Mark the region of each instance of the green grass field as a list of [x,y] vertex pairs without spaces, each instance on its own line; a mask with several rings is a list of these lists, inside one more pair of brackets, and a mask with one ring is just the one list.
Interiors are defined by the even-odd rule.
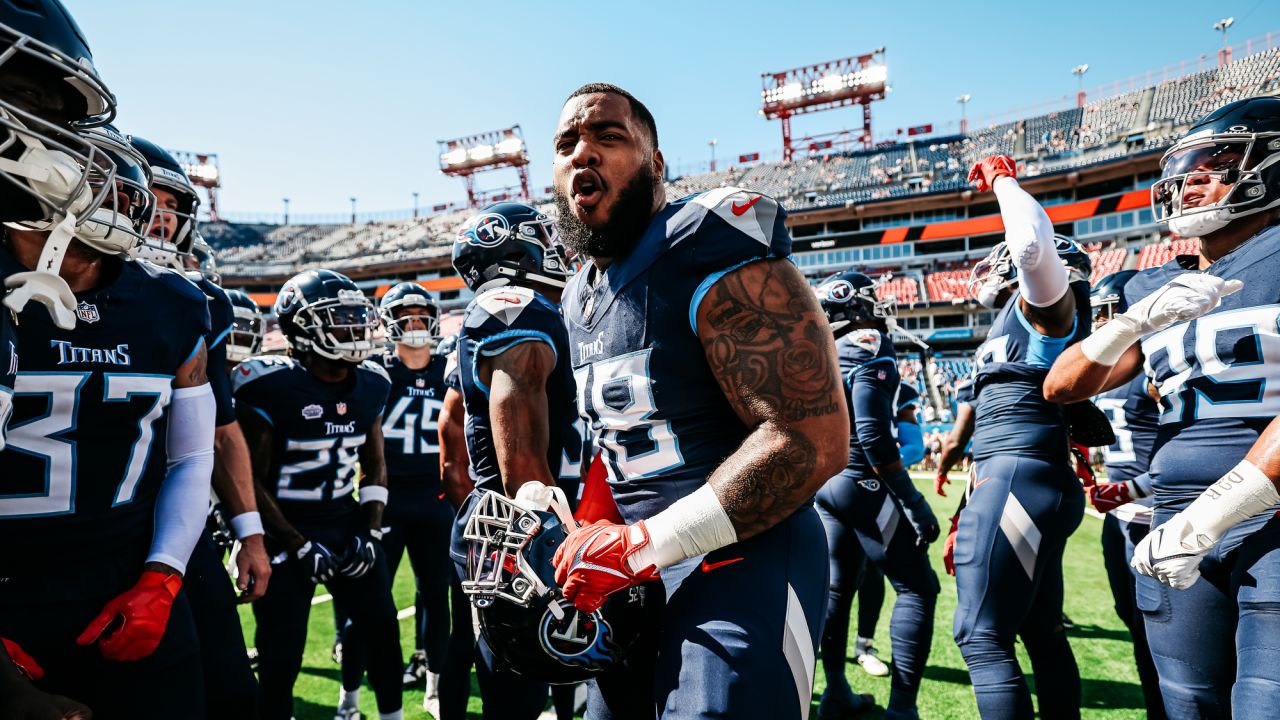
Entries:
[[[1083,679],[1084,718],[1115,720],[1139,719],[1145,716],[1127,630],[1115,615],[1102,563],[1099,539],[1101,519],[1087,514],[1068,546],[1065,560],[1066,586],[1066,611],[1078,626],[1069,636]],[[950,635],[956,600],[954,580],[943,573],[940,541],[931,549],[942,583],[934,641],[919,704],[921,718],[975,718],[977,714],[965,665]],[[309,636],[302,671],[295,688],[296,720],[330,720],[337,704],[340,684],[339,669],[329,657],[334,633],[331,604],[323,603],[312,607]],[[881,707],[888,701],[889,679],[869,677],[851,660],[846,673],[855,689],[873,694]],[[955,507],[961,484],[953,481],[948,499],[933,495],[931,479],[923,474],[914,474],[918,486],[930,499],[944,527]],[[398,608],[411,608],[413,598],[412,580],[407,562],[402,564],[394,589]],[[883,659],[889,660],[888,616],[894,596],[890,587],[875,641]],[[429,718],[422,708],[422,690],[405,692],[405,718]],[[360,704],[367,717],[377,718],[373,694],[366,686]],[[253,618],[248,608],[241,609],[247,639],[252,646]],[[404,648],[411,648],[411,617],[401,621]],[[480,719],[480,705],[474,681],[469,717]],[[820,668],[814,695],[814,717],[824,681]],[[1020,661],[1024,671],[1030,672],[1030,663],[1020,648]]]

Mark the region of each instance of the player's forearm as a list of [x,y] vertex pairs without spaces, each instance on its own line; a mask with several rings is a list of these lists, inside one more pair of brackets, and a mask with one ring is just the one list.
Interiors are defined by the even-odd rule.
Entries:
[[210,485],[214,462],[213,442],[216,407],[210,386],[206,383],[192,387],[175,387],[171,396],[165,440],[168,463],[164,480],[156,497],[153,535],[147,561],[163,564],[180,573],[185,572],[186,564],[204,527],[209,501]]
[[1066,267],[1058,260],[1052,222],[1038,202],[1021,188],[1015,178],[1006,176],[995,179],[993,184],[1005,230],[1005,241],[1012,260],[1019,272],[1019,292],[1025,302],[1036,308],[1048,308],[1058,303],[1068,294],[1069,276]]
[[1048,401],[1061,404],[1083,401],[1128,382],[1136,375],[1141,363],[1141,352],[1135,347],[1130,347],[1114,366],[1102,364],[1089,359],[1082,351],[1081,344],[1077,343],[1065,349],[1054,363],[1044,381],[1042,390]]
[[282,544],[291,552],[301,547],[306,542],[306,538],[293,527],[285,517],[275,500],[261,484],[255,481],[255,497],[261,518],[267,535]]
[[238,422],[233,422],[216,428],[214,440],[215,461],[213,479],[213,488],[221,502],[225,505],[231,517],[239,516],[245,513],[257,512],[257,504],[254,491],[248,447]]
[[461,394],[451,387],[446,392],[438,422],[438,430],[440,450],[440,469],[443,488],[447,498],[455,509],[459,507],[474,488],[469,472],[469,457],[466,445],[465,430],[465,412]]
[[531,480],[553,486],[556,480],[547,461],[549,437],[548,404],[544,385],[522,382],[505,373],[494,372],[490,398],[490,414],[493,426],[493,441],[504,488],[509,497],[514,497],[520,486]]

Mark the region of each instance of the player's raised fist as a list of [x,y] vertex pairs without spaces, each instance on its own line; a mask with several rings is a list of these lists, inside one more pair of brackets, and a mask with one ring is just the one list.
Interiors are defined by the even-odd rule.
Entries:
[[974,164],[968,175],[968,181],[974,184],[976,189],[980,192],[987,192],[992,190],[995,180],[1000,177],[1017,177],[1016,163],[1009,157],[1005,155],[993,155],[981,159]]

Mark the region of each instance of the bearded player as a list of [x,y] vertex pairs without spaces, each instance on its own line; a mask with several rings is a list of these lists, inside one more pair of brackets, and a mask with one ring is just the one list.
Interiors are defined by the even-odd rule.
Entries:
[[581,414],[588,418],[625,525],[597,522],[574,531],[556,552],[557,580],[567,597],[584,612],[599,607],[607,595],[640,583],[662,581],[667,599],[660,627],[654,627],[655,653],[633,657],[624,682],[599,681],[590,693],[588,713],[593,717],[651,717],[654,703],[662,717],[802,718],[808,713],[827,579],[823,529],[811,504],[815,491],[846,462],[849,420],[829,327],[811,289],[787,257],[792,247],[781,207],[768,197],[728,187],[668,203],[662,182],[665,166],[652,113],[636,98],[615,85],[591,84],[574,91],[564,105],[554,138],[556,195],[560,228],[573,255],[591,259],[565,290],[564,305]]

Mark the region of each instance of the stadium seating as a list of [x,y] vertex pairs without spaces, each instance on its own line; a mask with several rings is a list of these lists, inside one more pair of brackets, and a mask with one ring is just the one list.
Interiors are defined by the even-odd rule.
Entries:
[[891,297],[895,298],[897,303],[901,305],[913,305],[919,302],[919,287],[918,282],[914,277],[900,276],[895,276],[878,287],[876,293],[878,298],[883,299]]
[[1180,239],[1176,240],[1145,245],[1140,250],[1137,263],[1137,269],[1142,270],[1163,265],[1177,255],[1194,254],[1198,253],[1198,242],[1194,239]]
[[1122,269],[1127,256],[1127,251],[1121,247],[1116,249],[1098,250],[1089,252],[1092,268],[1092,273],[1090,279],[1091,284],[1096,284],[1098,280]]
[[927,293],[930,302],[952,302],[956,300],[968,300],[973,299],[973,295],[968,286],[970,270],[950,270],[931,273],[926,276]]

